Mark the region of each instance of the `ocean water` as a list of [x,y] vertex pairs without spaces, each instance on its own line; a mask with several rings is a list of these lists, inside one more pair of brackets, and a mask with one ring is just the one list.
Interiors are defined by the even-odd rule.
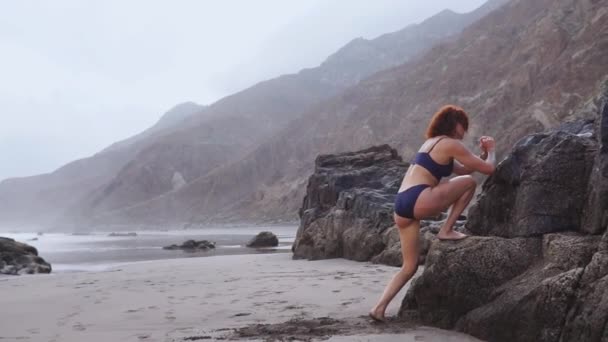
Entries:
[[[109,232],[97,232],[86,235],[75,235],[67,233],[46,233],[40,236],[35,233],[4,233],[0,232],[0,236],[12,238],[36,247],[40,256],[50,263],[54,272],[69,272],[102,270],[132,262],[152,260],[246,254],[269,253],[290,253],[296,234],[297,226],[265,226],[246,227],[237,227],[206,228],[182,230],[154,231],[134,231],[137,236],[108,236]],[[189,239],[200,240],[208,240],[216,243],[216,248],[207,251],[189,252],[178,250],[165,250],[161,247],[173,244],[181,244]],[[272,248],[250,248],[246,247],[247,242],[261,231],[270,231],[277,235],[280,246]]]

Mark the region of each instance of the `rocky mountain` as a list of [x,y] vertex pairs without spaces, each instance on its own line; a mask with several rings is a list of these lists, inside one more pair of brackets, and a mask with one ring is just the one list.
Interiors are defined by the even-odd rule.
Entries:
[[147,138],[151,138],[155,134],[166,134],[168,130],[181,124],[188,118],[195,117],[199,120],[205,117],[205,110],[207,106],[200,105],[193,102],[187,102],[176,105],[163,115],[162,116],[155,125],[134,136],[119,142],[112,144],[101,152],[107,151],[116,150],[127,146],[137,142],[146,140]]
[[[188,202],[169,201],[165,211],[167,217],[150,216],[150,220],[140,220],[139,216],[127,213],[130,208],[137,208],[160,200],[180,191],[191,191],[193,198],[200,196],[190,184],[206,177],[215,170],[220,170],[222,165],[238,162],[262,142],[275,135],[296,117],[312,112],[314,106],[338,94],[376,72],[411,60],[428,50],[435,44],[460,31],[467,25],[502,4],[504,0],[495,0],[470,13],[461,14],[445,11],[417,25],[412,25],[401,31],[385,35],[373,40],[357,39],[338,51],[317,68],[303,70],[297,74],[284,76],[260,83],[239,93],[227,97],[205,108],[189,105],[178,106],[174,111],[197,112],[167,128],[163,126],[164,119],[156,126],[164,129],[150,129],[136,136],[111,146],[102,152],[104,156],[108,153],[124,153],[119,162],[109,162],[112,168],[97,175],[95,185],[84,188],[70,203],[59,202],[49,208],[43,208],[44,200],[34,209],[24,201],[14,205],[13,218],[29,221],[28,212],[66,213],[59,219],[60,223],[112,223],[167,222],[171,216],[186,222],[200,220],[192,214],[182,215],[182,205]],[[40,187],[34,182],[20,181],[29,185],[35,193]],[[100,156],[95,156],[86,163],[95,163]],[[137,149],[127,148],[125,152],[125,146],[137,146]],[[127,219],[118,213],[126,213]]]
[[469,112],[472,122],[468,138],[472,140],[483,134],[496,136],[500,153],[508,150],[519,138],[528,133],[549,128],[575,116],[573,111],[598,84],[606,73],[605,64],[608,47],[608,13],[605,1],[536,0],[531,1],[512,1],[485,16],[465,29],[459,36],[438,45],[418,59],[376,74],[321,104],[289,123],[287,127],[239,160],[225,165],[189,183],[186,187],[132,207],[112,212],[112,219],[125,222],[136,220],[181,222],[231,219],[248,220],[293,219],[304,195],[307,177],[313,172],[314,158],[319,154],[356,150],[386,143],[396,147],[407,160],[422,141],[422,134],[430,116],[444,103],[454,103],[462,106]]
[[203,116],[202,112],[205,107],[191,103],[186,103],[175,107],[164,115],[159,122],[140,134],[114,144],[93,156],[74,161],[58,169],[51,173],[28,177],[7,179],[0,182],[0,222],[13,228],[28,227],[32,229],[37,229],[55,220],[67,208],[77,205],[92,192],[108,182],[131,159],[152,141],[170,130],[187,117],[197,114]]

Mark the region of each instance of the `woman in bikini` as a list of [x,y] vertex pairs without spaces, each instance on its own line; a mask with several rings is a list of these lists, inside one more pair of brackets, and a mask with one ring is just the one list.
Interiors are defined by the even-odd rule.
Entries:
[[[384,314],[389,303],[415,273],[418,267],[419,254],[418,249],[420,220],[435,215],[450,207],[449,214],[436,237],[442,240],[462,240],[466,235],[453,230],[453,226],[474,195],[477,182],[469,175],[475,171],[488,175],[493,174],[495,167],[495,143],[493,138],[486,136],[481,137],[479,142],[482,153],[480,157],[476,156],[463,145],[462,140],[469,126],[468,116],[461,108],[449,105],[442,108],[433,116],[426,132],[426,140],[408,169],[396,198],[394,219],[399,231],[403,263],[399,272],[391,279],[378,303],[369,313],[371,318],[378,321],[384,321]],[[440,184],[441,178],[449,176],[453,173],[460,175]]]

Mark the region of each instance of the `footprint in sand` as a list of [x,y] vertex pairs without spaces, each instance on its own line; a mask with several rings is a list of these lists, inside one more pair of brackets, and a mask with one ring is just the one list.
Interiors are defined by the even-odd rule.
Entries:
[[282,311],[291,310],[300,310],[305,308],[302,306],[292,305],[288,305],[290,306],[286,306]]
[[251,313],[238,313],[232,316],[233,317],[238,317],[247,316],[251,315]]
[[66,325],[68,321],[69,320],[79,314],[79,310],[78,312],[74,312],[65,316],[60,318],[57,322],[57,326],[61,327]]
[[86,326],[83,324],[79,322],[78,322],[72,326],[72,329],[76,331],[84,331],[86,330]]
[[170,311],[165,312],[165,319],[171,321],[173,321],[177,318],[174,315],[174,311],[172,310],[168,310]]
[[351,301],[351,302],[356,304],[361,303],[361,301],[365,298],[361,297],[353,297],[355,298],[350,298],[347,300]]

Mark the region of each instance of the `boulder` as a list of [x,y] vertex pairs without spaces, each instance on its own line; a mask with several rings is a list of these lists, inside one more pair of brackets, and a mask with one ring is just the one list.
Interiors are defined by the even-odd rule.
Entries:
[[577,230],[580,226],[581,216],[587,196],[587,187],[595,153],[597,149],[597,143],[595,139],[577,132],[558,131],[554,133],[546,133],[530,135],[518,142],[512,152],[501,162],[496,171],[483,185],[482,192],[477,201],[470,209],[466,228],[476,235],[510,237],[538,236],[547,233],[571,230]]
[[398,155],[396,151],[387,145],[382,145],[359,151],[333,155],[321,155],[316,160],[314,173],[309,179],[307,190],[300,213],[301,221],[292,250],[295,258],[304,258],[312,260],[342,257],[354,260],[367,261],[378,255],[386,249],[389,242],[394,240],[386,231],[393,227],[393,202],[403,176],[408,166]]
[[51,273],[51,265],[42,258],[38,256],[38,252],[36,248],[27,244],[21,243],[9,238],[0,237],[0,273],[12,275],[42,273]]
[[268,231],[264,231],[259,233],[248,242],[247,247],[277,247],[279,242],[277,236],[273,233]]
[[194,251],[214,249],[215,247],[215,242],[211,242],[207,240],[196,241],[194,240],[187,240],[181,245],[177,245],[175,244],[168,246],[163,247],[163,249],[170,250],[177,250],[179,249],[189,251]]

